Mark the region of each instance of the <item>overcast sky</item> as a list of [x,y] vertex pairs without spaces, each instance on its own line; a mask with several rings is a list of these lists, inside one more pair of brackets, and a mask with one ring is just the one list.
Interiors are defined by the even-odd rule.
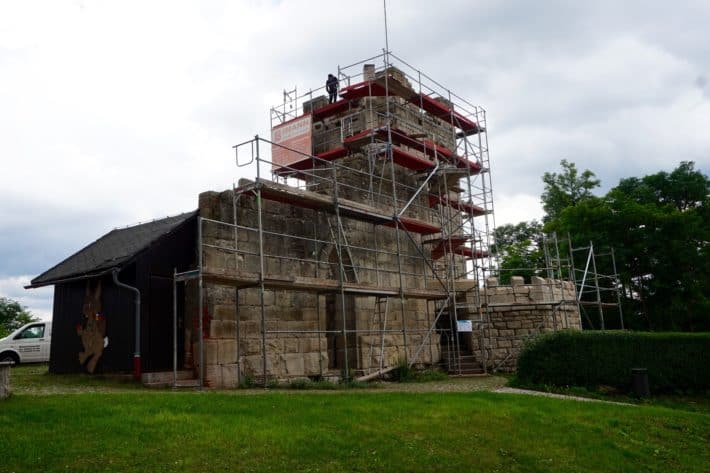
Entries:
[[[380,53],[385,44],[382,0],[351,2],[301,0],[267,1],[62,1],[0,0],[0,295],[18,299],[37,315],[51,317],[52,289],[24,291],[23,284],[114,228],[195,209],[200,191],[228,189],[239,176],[230,146],[258,134],[269,136],[269,107],[280,101],[283,88],[320,88],[328,72]],[[710,1],[521,1],[391,0],[388,4],[390,50],[488,112],[490,152],[497,224],[540,218],[541,174],[557,170],[563,157],[595,172],[602,181],[602,191],[617,184],[620,178],[673,169],[682,160],[692,160],[707,174],[710,164]]]

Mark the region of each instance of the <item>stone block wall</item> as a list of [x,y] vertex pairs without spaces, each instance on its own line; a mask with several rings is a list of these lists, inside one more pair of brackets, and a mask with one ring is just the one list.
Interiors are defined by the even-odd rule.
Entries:
[[[522,277],[513,276],[510,285],[499,285],[497,278],[488,278],[487,289],[480,291],[474,289],[467,292],[467,301],[470,307],[469,319],[474,320],[474,332],[469,335],[467,341],[474,355],[487,365],[489,371],[499,371],[510,372],[515,370],[517,356],[525,341],[543,333],[567,329],[581,330],[581,321],[576,299],[576,292],[572,282],[535,277],[526,285]],[[478,315],[479,309],[484,316]]]
[[[263,304],[266,332],[266,364],[269,377],[277,379],[308,377],[339,377],[344,364],[344,355],[347,350],[349,366],[357,375],[379,367],[382,354],[384,367],[391,366],[401,359],[413,356],[433,320],[423,300],[405,300],[403,306],[399,297],[389,298],[384,338],[379,332],[383,325],[382,317],[375,317],[375,297],[346,295],[345,308],[346,345],[341,333],[343,326],[343,302],[339,294],[330,296],[284,289],[264,291]],[[230,286],[205,283],[203,315],[206,385],[216,387],[235,387],[244,376],[260,379],[263,373],[263,355],[261,318],[262,304],[260,290],[255,287],[236,289]],[[337,281],[339,275],[335,245],[325,242],[331,239],[326,216],[314,211],[265,200],[262,209],[266,277],[299,276]],[[236,215],[239,228],[206,221],[203,226],[203,265],[206,271],[227,274],[237,271],[259,272],[257,213],[254,196],[242,195],[237,202]],[[343,226],[352,249],[346,260],[346,279],[376,286],[399,287],[395,229],[343,218]],[[229,223],[234,221],[232,190],[220,193],[207,192],[200,195],[199,209],[202,217]],[[402,261],[403,285],[410,288],[425,288],[424,265],[421,259],[404,257]],[[430,364],[439,361],[438,336],[433,336],[418,358],[419,364]],[[192,343],[195,364],[199,359],[199,333],[195,328]],[[404,255],[417,253],[412,243],[402,238],[400,242]],[[374,237],[379,253],[372,252]],[[302,238],[322,240],[319,244]]]
[[[412,359],[434,319],[423,300],[388,298],[387,320],[384,334],[382,311],[378,314],[376,297],[370,296],[331,296],[288,290],[266,290],[262,296],[266,332],[266,365],[269,378],[340,377],[346,352],[350,368],[357,374],[370,372],[382,366],[392,366],[405,357]],[[465,293],[468,312],[459,312],[459,318],[474,320],[474,331],[464,338],[473,355],[490,370],[514,371],[517,354],[525,340],[548,331],[581,328],[572,283],[534,277],[527,285],[521,277],[513,277],[510,285],[502,286],[493,278],[487,280],[487,289],[480,291],[472,280],[460,281],[457,290]],[[254,287],[237,289],[227,286],[205,284],[203,318],[205,344],[205,377],[207,386],[235,388],[243,377],[261,378],[264,364],[261,319],[262,301],[259,289]],[[329,233],[327,217],[314,211],[264,200],[262,218],[264,229],[265,270],[267,277],[298,276],[337,280],[339,274]],[[243,196],[237,201],[236,212],[239,229],[235,232],[231,226],[208,223],[203,226],[203,263],[206,270],[228,274],[236,270],[257,273],[259,269],[257,215],[254,197]],[[395,229],[344,219],[343,225],[352,251],[346,259],[346,279],[376,286],[399,287]],[[231,191],[203,193],[200,197],[200,212],[203,217],[230,223],[234,221]],[[402,263],[404,288],[423,288],[427,286],[422,260],[404,257]],[[436,364],[441,358],[440,337],[435,333],[421,349],[417,361],[420,365]],[[416,254],[412,243],[401,239],[403,254]],[[199,332],[193,329],[193,358],[197,360]],[[376,237],[379,253],[368,251]],[[343,322],[348,333],[346,342],[342,335]],[[304,240],[299,237],[314,238],[321,243]]]
[[[205,284],[202,314],[205,349],[204,373],[208,386],[233,387],[244,377],[261,378],[265,362],[268,378],[330,377],[339,376],[347,356],[348,366],[358,374],[393,365],[418,353],[417,362],[423,365],[435,364],[441,359],[440,336],[436,332],[423,344],[435,316],[423,300],[388,298],[386,318],[382,312],[383,301],[371,296],[308,292],[283,289],[261,293],[257,287],[242,288]],[[467,341],[472,352],[486,365],[510,370],[523,339],[549,329],[574,328],[580,324],[566,302],[571,288],[534,279],[528,286],[518,277],[511,286],[500,286],[490,280],[486,292],[468,286],[466,303],[472,321],[482,308],[487,315]],[[263,255],[265,278],[304,277],[333,282],[340,279],[337,248],[332,236],[341,232],[334,218],[319,211],[262,199]],[[342,253],[345,281],[380,287],[411,289],[442,288],[429,273],[420,253],[431,252],[442,235],[403,234],[392,228],[342,217],[342,234],[346,235],[348,250]],[[320,165],[298,179],[309,191],[368,205],[388,217],[409,202],[427,176],[395,165],[393,191],[391,163],[381,157],[384,149],[382,140],[351,149],[335,169]],[[202,218],[237,224],[239,228],[209,221],[203,225],[203,269],[230,276],[238,272],[260,273],[260,253],[256,200],[251,193],[241,194],[235,204],[233,191],[202,193],[198,204]],[[392,97],[388,108],[384,97],[367,97],[351,102],[348,110],[313,124],[313,149],[316,154],[343,146],[343,138],[367,129],[384,126],[387,110],[392,128],[427,139],[454,151],[456,147],[455,129],[401,98]],[[428,181],[429,189],[413,198],[404,216],[439,225],[444,234],[460,234],[465,217],[430,201],[428,191],[457,199],[462,174],[449,171]],[[454,264],[454,279],[466,273],[466,259],[460,255],[432,262],[443,275],[447,264]],[[193,361],[197,361],[199,332],[193,319],[190,332]],[[304,104],[304,113],[325,103],[321,96]],[[401,83],[411,88],[402,72],[394,68],[387,71]],[[195,307],[196,292],[190,290],[186,307]],[[425,158],[421,149],[402,147],[407,152]],[[368,77],[379,75],[366,65]]]

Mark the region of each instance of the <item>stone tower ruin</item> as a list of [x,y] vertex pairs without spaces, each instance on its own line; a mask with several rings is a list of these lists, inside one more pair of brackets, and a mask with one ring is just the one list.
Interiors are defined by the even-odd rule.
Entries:
[[237,166],[256,175],[225,192],[204,192],[199,199],[199,261],[195,289],[186,293],[187,351],[186,362],[198,367],[205,386],[232,387],[247,379],[259,382],[290,378],[346,379],[378,376],[403,363],[413,366],[439,366],[453,374],[483,373],[495,369],[511,369],[523,340],[542,331],[580,327],[571,284],[539,278],[527,284],[516,278],[512,286],[499,286],[493,276],[494,262],[490,252],[493,206],[485,112],[387,52],[379,57],[337,70],[340,87],[337,100],[331,104],[321,89],[298,96],[297,91],[284,92],[284,103],[272,109],[272,139],[256,138],[235,146]]

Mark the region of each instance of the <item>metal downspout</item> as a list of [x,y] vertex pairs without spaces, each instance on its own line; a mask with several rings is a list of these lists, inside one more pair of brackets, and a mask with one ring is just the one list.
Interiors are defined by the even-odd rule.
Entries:
[[141,379],[141,366],[140,343],[140,302],[141,298],[140,291],[135,287],[123,283],[118,280],[119,269],[115,269],[112,273],[113,282],[118,286],[131,291],[135,293],[135,348],[133,362],[134,377],[137,381]]

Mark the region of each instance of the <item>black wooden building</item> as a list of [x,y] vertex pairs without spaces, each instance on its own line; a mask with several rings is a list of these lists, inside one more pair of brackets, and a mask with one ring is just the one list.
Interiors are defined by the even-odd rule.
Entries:
[[[79,360],[79,353],[86,349],[78,332],[87,322],[85,306],[88,288],[95,290],[101,284],[100,316],[105,331],[104,348],[94,372],[128,372],[133,370],[136,330],[135,317],[134,292],[114,283],[114,271],[120,282],[139,289],[141,298],[140,321],[140,349],[143,372],[171,370],[173,365],[173,271],[183,272],[195,267],[197,210],[179,215],[120,229],[113,230],[32,280],[28,288],[54,285],[53,324],[49,370],[53,373],[74,373],[86,369]],[[178,285],[178,342],[179,366],[183,366],[184,346],[184,289]]]

